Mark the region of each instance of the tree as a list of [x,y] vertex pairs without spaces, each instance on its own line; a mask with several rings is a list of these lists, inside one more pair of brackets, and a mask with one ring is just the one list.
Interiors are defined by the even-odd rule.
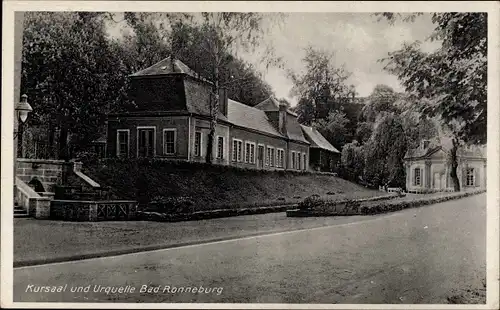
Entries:
[[372,134],[373,129],[372,128],[372,124],[367,122],[360,122],[362,123],[358,123],[358,125],[356,129],[356,135],[355,139],[361,143],[362,144],[366,143],[370,138]]
[[417,112],[410,111],[406,111],[401,114],[401,119],[402,123],[407,139],[408,149],[414,149],[419,146],[420,141],[425,140],[436,139],[439,135],[438,125],[436,121],[425,116]]
[[103,14],[91,12],[28,12],[26,15],[23,42],[23,61],[22,84],[23,93],[28,93],[31,103],[36,107],[32,122],[44,125],[48,124],[49,140],[53,140],[55,129],[59,127],[59,157],[66,159],[70,157],[68,142],[70,136],[74,141],[74,145],[82,146],[89,142],[98,132],[98,126],[104,122],[104,115],[103,111],[105,104],[115,95],[109,88],[114,72],[111,66],[112,60],[106,35]]
[[420,41],[404,45],[400,50],[390,53],[388,58],[382,60],[385,64],[385,69],[396,75],[411,96],[418,102],[420,110],[426,116],[438,118],[443,126],[452,134],[452,146],[449,152],[450,172],[455,191],[460,191],[460,184],[457,174],[458,163],[457,158],[457,151],[462,143],[486,143],[486,127],[487,109],[486,104],[487,90],[487,13],[434,13],[431,19],[436,26],[431,39],[436,40],[442,40],[442,46],[436,52],[426,53],[420,50]]
[[[248,78],[243,77],[239,80],[231,78],[230,82],[224,82],[224,70],[231,62],[236,66],[245,64],[234,62],[234,57],[239,49],[251,51],[261,43],[264,32],[264,21],[268,19],[264,14],[256,13],[207,12],[203,12],[197,19],[193,17],[193,24],[189,26],[184,26],[184,30],[191,29],[189,41],[196,46],[197,52],[190,55],[190,60],[201,65],[193,66],[194,70],[204,75],[203,77],[211,81],[211,93],[209,101],[211,122],[207,145],[206,162],[212,162],[212,154],[219,107],[219,93],[221,88],[231,88],[230,84]],[[173,36],[173,42],[178,46],[173,53],[177,58],[182,54],[182,48],[185,48],[188,41],[182,36]],[[255,81],[255,72],[247,68],[245,73],[254,74]],[[267,58],[268,63],[273,63],[271,59]],[[229,74],[230,78],[236,74]],[[186,44],[177,44],[182,41]]]
[[381,186],[389,186],[404,187],[406,178],[403,160],[407,149],[407,141],[403,127],[399,118],[390,114],[382,117],[375,129],[370,139],[365,146],[365,152],[366,160],[364,177],[370,184]]
[[377,84],[374,89],[368,98],[366,104],[362,110],[363,117],[366,121],[370,122],[374,122],[378,117],[383,115],[387,113],[394,113],[399,111],[395,104],[399,97],[399,96],[391,87],[381,84]]
[[331,111],[326,119],[320,119],[316,121],[312,124],[332,145],[341,150],[345,142],[347,132],[346,125],[350,122],[346,117],[345,113],[338,111]]
[[341,168],[342,176],[347,179],[358,183],[360,177],[362,177],[365,168],[365,164],[364,147],[358,143],[359,142],[355,140],[352,142],[344,145],[341,156]]
[[306,54],[302,61],[305,63],[305,72],[299,75],[293,72],[289,73],[294,85],[290,94],[298,97],[298,104],[296,110],[299,122],[308,125],[320,119],[326,119],[331,111],[338,111],[342,106],[350,101],[354,95],[354,87],[347,84],[347,80],[351,74],[342,67],[336,67],[334,63],[334,54],[309,47],[305,49]]

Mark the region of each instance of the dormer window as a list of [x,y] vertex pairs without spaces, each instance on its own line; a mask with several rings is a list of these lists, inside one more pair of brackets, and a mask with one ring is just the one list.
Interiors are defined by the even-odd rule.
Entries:
[[422,149],[424,149],[424,150],[428,148],[430,144],[430,141],[428,140],[423,140],[422,143]]

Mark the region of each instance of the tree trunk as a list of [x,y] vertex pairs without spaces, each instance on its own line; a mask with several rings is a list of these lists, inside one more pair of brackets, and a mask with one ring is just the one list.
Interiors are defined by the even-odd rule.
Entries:
[[[212,88],[212,94],[210,97],[210,112],[211,116],[210,129],[208,136],[207,148],[206,157],[206,163],[212,163],[214,139],[216,129],[218,112],[219,108],[219,60],[216,56],[214,70],[214,75],[215,79],[214,84]],[[218,50],[216,54],[218,56]]]
[[213,147],[216,128],[219,105],[219,99],[218,86],[214,87],[217,89],[211,97],[212,97],[210,105],[211,105],[211,115],[210,130],[208,136],[207,146],[206,159],[206,163],[212,163]]
[[453,185],[455,193],[460,191],[460,183],[458,177],[457,171],[458,167],[458,160],[457,155],[458,145],[458,141],[455,137],[452,140],[453,145],[450,151],[450,164],[451,168],[450,171],[450,175]]
[[59,158],[64,160],[68,160],[68,146],[67,142],[68,136],[68,129],[66,123],[63,121],[61,124],[60,130],[59,141]]

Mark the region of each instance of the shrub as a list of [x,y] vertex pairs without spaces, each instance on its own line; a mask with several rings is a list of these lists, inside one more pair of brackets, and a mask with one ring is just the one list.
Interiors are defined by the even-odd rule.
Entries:
[[324,206],[325,202],[322,200],[321,200],[319,195],[318,194],[314,194],[306,198],[301,202],[299,203],[298,208],[302,210],[309,210],[320,207]]
[[162,213],[171,214],[190,213],[194,211],[194,204],[193,200],[189,197],[156,197],[150,202],[150,207],[157,212]]
[[345,201],[344,214],[348,214],[349,213],[354,214],[358,214],[359,213],[359,209],[361,205],[361,202],[357,200],[349,199]]

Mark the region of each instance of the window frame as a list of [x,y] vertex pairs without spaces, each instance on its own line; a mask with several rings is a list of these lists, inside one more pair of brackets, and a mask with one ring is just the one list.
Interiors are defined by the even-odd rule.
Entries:
[[[200,130],[196,130],[194,134],[194,154],[192,154],[196,157],[202,157],[203,151],[203,146],[202,148],[203,142],[203,132]],[[196,138],[199,133],[200,140],[199,145],[199,151],[197,155],[197,149]]]
[[[466,170],[466,186],[470,186],[471,187],[475,186],[475,171],[474,167],[467,167]],[[470,176],[470,180],[469,178]]]
[[[245,163],[254,164],[255,162],[255,142],[251,141],[245,141],[244,146],[244,161]],[[253,148],[253,153],[252,150],[252,146]],[[248,150],[247,148],[248,146]]]
[[[216,147],[217,145],[216,152],[216,159],[224,159],[225,140],[225,137],[223,136],[218,135],[217,138],[216,142],[217,140]],[[219,154],[219,143],[221,139],[222,141],[222,145],[221,154]]]
[[[413,185],[416,186],[422,186],[422,169],[420,167],[416,167],[412,170],[414,171],[413,180]],[[417,170],[418,172],[418,177],[417,174]],[[417,180],[417,176],[418,178],[418,183]]]
[[269,159],[269,167],[275,167],[275,155],[276,157],[275,147],[271,146],[268,145],[266,151],[266,163]]
[[[244,150],[243,145],[243,140],[234,138],[232,140],[232,154],[231,158],[233,162],[242,162],[244,158],[243,159],[243,154],[242,154]],[[235,146],[236,144],[236,148]]]
[[124,152],[125,157],[129,157],[130,151],[130,129],[117,129],[116,144],[116,156],[119,157],[123,156],[124,155],[120,153],[120,133],[126,133],[127,141],[127,149],[125,154]]
[[[175,155],[177,151],[177,128],[165,128],[162,130],[163,134],[163,154],[166,155]],[[167,153],[166,144],[166,133],[169,132],[173,132],[174,134],[173,148],[173,152],[171,153]]]
[[284,149],[282,148],[278,148],[276,152],[277,160],[277,167],[282,168],[284,168]]
[[139,157],[139,150],[140,136],[139,134],[140,130],[151,129],[153,129],[153,152],[152,157],[155,157],[156,155],[156,126],[137,126],[136,128],[137,138],[136,145],[137,149],[136,150],[136,155],[138,159]]

